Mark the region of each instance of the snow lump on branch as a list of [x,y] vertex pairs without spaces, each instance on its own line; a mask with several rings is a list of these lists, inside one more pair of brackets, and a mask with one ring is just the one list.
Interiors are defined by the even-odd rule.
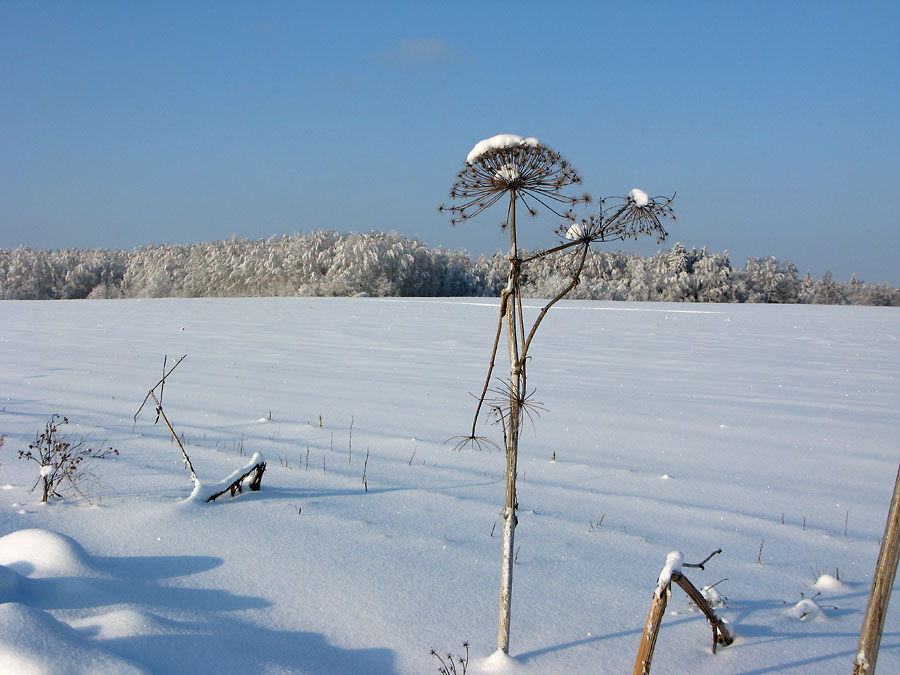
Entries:
[[683,554],[679,551],[672,551],[667,556],[666,563],[660,573],[658,580],[658,585],[656,591],[657,597],[661,596],[662,592],[670,585],[673,574],[680,574],[683,562]]

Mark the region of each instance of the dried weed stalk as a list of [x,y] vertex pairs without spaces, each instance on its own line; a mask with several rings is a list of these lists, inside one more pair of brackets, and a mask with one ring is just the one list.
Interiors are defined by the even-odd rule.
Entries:
[[[672,198],[651,197],[637,188],[625,197],[601,200],[599,212],[576,221],[572,207],[592,201],[588,194],[569,194],[567,190],[583,182],[578,173],[560,154],[532,138],[504,135],[487,139],[474,146],[450,191],[451,204],[439,208],[451,214],[451,225],[469,220],[508,197],[507,214],[500,228],[509,232],[510,242],[507,283],[501,294],[499,313],[487,374],[477,403],[470,434],[452,439],[457,449],[469,446],[480,449],[499,445],[475,432],[485,403],[503,431],[503,446],[507,458],[498,648],[508,654],[514,542],[514,534],[517,521],[516,474],[520,429],[524,415],[533,423],[533,416],[543,409],[527,388],[527,362],[533,338],[549,310],[575,288],[595,244],[654,235],[660,243],[667,235],[662,222],[673,217]],[[542,307],[537,317],[527,329],[523,318],[520,283],[524,265],[547,256],[557,256],[560,267],[569,273],[569,282]],[[565,219],[566,225],[556,229],[561,240],[552,248],[527,253],[518,249],[516,211],[519,202],[534,216],[538,205]],[[509,375],[491,388],[496,356],[505,326],[509,361]]]

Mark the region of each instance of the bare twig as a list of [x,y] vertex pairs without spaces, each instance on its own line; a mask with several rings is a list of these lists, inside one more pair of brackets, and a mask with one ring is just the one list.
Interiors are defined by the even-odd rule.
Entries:
[[366,493],[367,491],[367,482],[366,478],[367,470],[367,465],[369,457],[369,449],[367,448],[364,464],[364,469],[362,475],[362,482],[364,486]]
[[718,554],[722,554],[722,550],[723,549],[719,548],[707,556],[704,560],[699,563],[694,564],[688,563],[683,563],[682,566],[685,567],[698,568],[705,571],[704,565],[713,557]]
[[[163,377],[148,392],[139,408],[134,416],[135,423],[147,400],[152,398],[155,404],[157,416],[155,424],[162,418],[171,435],[181,452],[183,460],[190,473],[192,481],[197,482],[197,477],[189,457],[186,452],[182,443],[165,414],[163,410],[161,399],[166,379],[184,359],[187,355],[183,355],[167,373],[165,367],[166,360],[164,356],[164,362]],[[160,388],[160,398],[156,397],[155,389]]]
[[[164,386],[165,380],[177,367],[186,357],[186,353],[176,362],[168,372],[164,371],[163,376],[149,391],[138,410],[134,416],[135,424],[140,413],[150,396],[150,392],[152,392],[158,387]],[[164,355],[164,365],[165,367],[166,358]]]

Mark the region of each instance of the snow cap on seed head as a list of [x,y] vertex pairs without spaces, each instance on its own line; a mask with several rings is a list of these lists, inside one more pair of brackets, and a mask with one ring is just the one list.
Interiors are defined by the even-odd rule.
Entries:
[[514,134],[500,134],[480,141],[476,144],[467,156],[466,163],[471,164],[489,151],[500,148],[522,145],[527,145],[533,147],[539,147],[538,139],[533,137],[524,138]]
[[648,194],[644,191],[638,188],[634,188],[629,192],[628,196],[638,207],[642,207],[646,206],[649,202]]

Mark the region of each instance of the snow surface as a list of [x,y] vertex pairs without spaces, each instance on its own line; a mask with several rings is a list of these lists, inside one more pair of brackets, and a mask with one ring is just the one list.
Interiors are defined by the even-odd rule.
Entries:
[[[720,546],[724,552],[686,575],[699,588],[712,584],[726,601],[715,612],[731,622],[737,641],[712,655],[707,621],[676,587],[662,624],[653,664],[658,673],[844,673],[850,671],[897,468],[896,410],[900,409],[900,315],[895,308],[566,302],[551,311],[534,340],[528,380],[546,409],[522,438],[510,658],[495,654],[504,458],[500,452],[451,451],[445,440],[466,433],[496,327],[498,299],[244,299],[0,302],[0,433],[7,435],[0,464],[0,673],[436,673],[430,651],[462,653],[462,641],[471,642],[470,673],[630,673],[660,567],[674,548],[696,563]],[[94,464],[103,486],[102,505],[39,501],[37,464],[15,459],[54,412],[70,417],[65,431],[118,448],[121,454]],[[205,486],[221,481],[261,452],[269,463],[260,490],[208,505],[191,501],[192,480],[166,430],[150,411],[131,419],[159,375],[164,356],[188,355],[165,386],[164,406]],[[900,672],[900,600],[889,607],[878,672]],[[842,587],[814,588],[813,569],[839,569]],[[527,316],[536,317],[540,302],[526,301]],[[497,440],[495,426],[478,428]]]
[[501,134],[479,141],[468,154],[466,161],[467,164],[471,164],[488,152],[499,148],[510,147],[521,145],[527,145],[533,147],[538,147],[539,143],[538,139],[533,137],[524,138],[514,134]]
[[649,202],[649,198],[648,194],[644,191],[638,188],[634,188],[629,192],[628,197],[633,200],[636,206],[641,207],[646,206]]

